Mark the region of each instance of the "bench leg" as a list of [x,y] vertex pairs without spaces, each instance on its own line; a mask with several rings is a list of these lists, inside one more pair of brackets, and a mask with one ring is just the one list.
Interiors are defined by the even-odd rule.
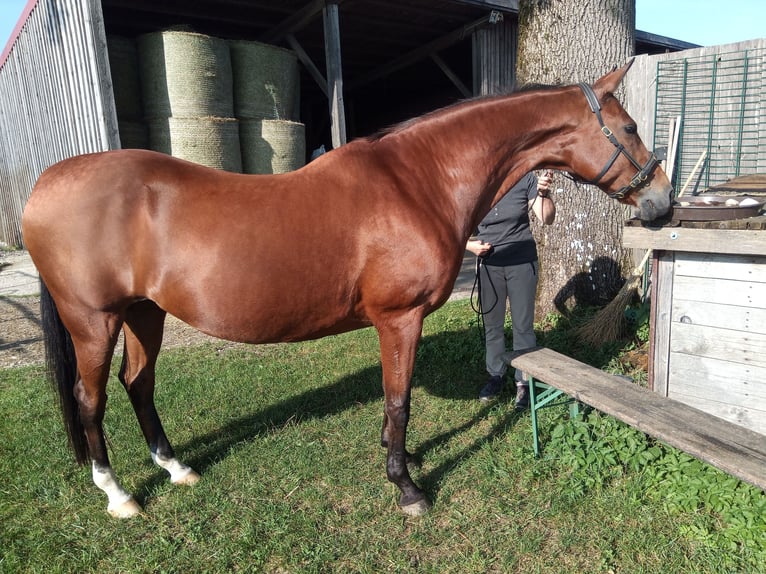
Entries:
[[534,453],[536,457],[540,457],[540,450],[538,430],[537,411],[537,397],[535,380],[533,376],[529,375],[527,379],[530,399],[530,409],[532,428]]
[[[536,381],[533,376],[527,374],[527,383],[529,388],[530,406],[530,410],[533,438],[533,447],[536,458],[540,456],[540,448],[538,414],[539,410],[548,406],[554,406],[568,404],[571,418],[576,418],[579,413],[579,403],[568,397],[561,391],[552,387],[541,381]],[[542,388],[542,393],[538,393]],[[563,401],[561,398],[563,394]]]

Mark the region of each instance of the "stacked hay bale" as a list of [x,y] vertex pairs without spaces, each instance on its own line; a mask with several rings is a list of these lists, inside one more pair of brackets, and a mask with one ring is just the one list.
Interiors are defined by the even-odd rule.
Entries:
[[227,41],[198,33],[174,31],[164,31],[140,36],[138,42],[139,68],[145,116],[149,125],[149,148],[211,167],[236,172],[242,171],[238,121],[234,118],[231,63]]
[[283,173],[297,169],[305,164],[305,126],[297,121],[299,113],[299,72],[297,58],[293,52],[277,47],[251,41],[231,41],[230,46],[233,86],[234,112],[240,123],[240,136],[243,172],[253,174]]
[[117,36],[108,36],[107,45],[115,103],[117,113],[119,134],[122,148],[148,148],[148,132],[147,127],[143,120],[143,110],[139,74],[138,56],[136,43],[134,39]]

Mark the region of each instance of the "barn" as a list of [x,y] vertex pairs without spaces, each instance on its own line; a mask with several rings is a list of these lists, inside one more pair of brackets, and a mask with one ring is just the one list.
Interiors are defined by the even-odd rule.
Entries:
[[[140,0],[30,0],[0,60],[0,242],[20,247],[19,217],[35,179],[45,168],[63,158],[76,154],[126,147],[144,147],[153,130],[154,147],[166,151],[195,147],[194,153],[214,153],[231,159],[236,153],[235,129],[243,151],[265,146],[285,160],[281,165],[264,167],[244,153],[231,164],[214,166],[232,169],[288,169],[308,160],[316,149],[336,147],[351,138],[367,135],[385,126],[472,95],[485,94],[514,82],[518,0],[337,0],[286,0],[278,3],[253,0],[202,0],[193,3]],[[205,37],[219,45],[271,48],[268,59],[276,71],[289,69],[289,96],[271,95],[276,111],[267,119],[262,111],[196,109],[179,116],[147,103],[146,85],[140,97],[136,83],[131,82],[130,54],[151,43],[151,36],[179,44],[174,53],[198,54],[204,48],[215,62],[215,48],[201,46]],[[636,31],[636,53],[651,54],[691,48],[691,44]],[[176,75],[179,96],[193,96],[193,75],[212,72],[181,67]],[[211,132],[218,134],[211,150],[199,150],[196,142]]]

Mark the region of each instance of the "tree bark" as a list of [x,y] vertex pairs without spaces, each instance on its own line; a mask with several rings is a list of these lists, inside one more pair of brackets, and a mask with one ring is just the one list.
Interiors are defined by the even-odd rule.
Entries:
[[[631,266],[630,252],[621,246],[622,224],[626,215],[624,207],[609,198],[595,186],[575,184],[557,172],[554,176],[554,199],[557,210],[556,221],[550,226],[534,225],[533,232],[537,241],[540,260],[540,277],[537,301],[537,318],[555,311],[567,313],[578,305],[604,304],[613,298],[623,283],[623,269],[627,272]],[[519,38],[517,58],[517,80],[519,84],[570,84],[582,81],[592,82],[615,67],[623,64],[634,54],[635,24],[635,0],[519,0]]]

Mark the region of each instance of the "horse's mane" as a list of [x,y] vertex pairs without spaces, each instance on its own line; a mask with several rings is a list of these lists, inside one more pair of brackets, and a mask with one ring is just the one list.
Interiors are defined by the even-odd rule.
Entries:
[[476,96],[460,100],[441,108],[425,113],[422,115],[383,128],[365,138],[368,142],[376,142],[389,135],[400,132],[420,123],[450,112],[457,108],[469,106],[478,102],[494,100],[512,96],[516,94],[542,90],[551,90],[561,87],[560,85],[540,84],[535,83],[514,87],[496,94]]

